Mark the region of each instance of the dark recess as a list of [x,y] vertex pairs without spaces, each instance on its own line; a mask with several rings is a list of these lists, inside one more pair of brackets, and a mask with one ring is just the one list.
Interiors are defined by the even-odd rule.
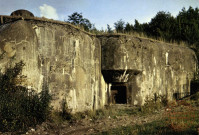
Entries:
[[197,80],[195,81],[191,81],[191,89],[190,92],[191,90],[191,95],[196,93],[199,92],[199,81]]
[[127,103],[127,99],[126,86],[120,86],[116,85],[114,86],[115,85],[111,86],[111,90],[112,96],[111,94],[112,98],[112,103],[119,104],[126,104]]

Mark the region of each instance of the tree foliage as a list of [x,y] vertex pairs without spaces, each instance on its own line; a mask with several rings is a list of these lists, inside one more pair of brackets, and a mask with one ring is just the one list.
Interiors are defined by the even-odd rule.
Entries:
[[130,24],[131,23],[126,23],[121,19],[118,21],[114,23],[115,29],[115,30],[120,33],[127,32],[125,33],[134,32],[143,33],[148,36],[153,38],[158,39],[160,38],[170,42],[171,41],[175,41],[179,42],[183,41],[190,45],[193,45],[198,48],[199,44],[199,10],[198,8],[192,9],[194,8],[190,7],[186,10],[184,7],[175,18],[168,12],[161,11],[156,14],[151,20],[149,23],[145,23],[141,24],[136,19],[134,25]]
[[129,33],[133,31],[133,25],[132,25],[129,23],[127,23],[124,29],[125,32]]
[[172,34],[172,32],[175,28],[175,21],[174,17],[172,17],[170,13],[168,13],[161,11],[163,12],[158,12],[155,17],[150,20],[152,21],[148,24],[149,26],[149,28],[147,32],[148,35],[155,36],[157,39],[157,37],[161,37],[167,40],[170,40],[172,37],[173,32]]
[[68,22],[73,24],[76,25],[80,26],[84,28],[84,30],[88,31],[91,30],[92,26],[91,22],[86,18],[83,18],[83,17],[82,13],[74,12],[72,15],[68,16]]
[[107,32],[109,33],[113,33],[113,31],[109,24],[107,24]]
[[192,9],[194,8],[190,7],[189,8],[187,11],[184,7],[175,18],[170,13],[162,11],[157,13],[155,17],[151,19],[151,20],[149,23],[141,24],[136,20],[135,22],[134,29],[136,32],[142,32],[151,37],[156,38],[156,39],[161,38],[167,41],[179,41],[177,42],[183,41],[189,44],[189,45],[194,44],[198,44],[199,46],[199,10],[198,8]]
[[125,23],[121,18],[120,20],[114,23],[115,30],[119,33],[124,33]]

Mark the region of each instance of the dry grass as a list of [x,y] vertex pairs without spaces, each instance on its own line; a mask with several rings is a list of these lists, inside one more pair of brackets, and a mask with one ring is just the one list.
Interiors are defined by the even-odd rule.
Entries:
[[166,114],[168,118],[168,120],[167,122],[170,127],[171,128],[176,131],[184,131],[190,129],[192,127],[194,127],[199,126],[199,117],[197,109],[194,107],[192,107],[192,105],[184,100],[180,101],[178,101],[177,104],[171,104],[167,107]]

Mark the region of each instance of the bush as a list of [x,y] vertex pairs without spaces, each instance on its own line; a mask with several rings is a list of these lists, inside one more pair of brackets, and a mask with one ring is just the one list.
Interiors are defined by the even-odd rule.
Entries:
[[23,62],[19,62],[13,67],[8,68],[5,72],[6,73],[0,73],[0,131],[3,132],[8,132],[17,131],[19,132],[24,131],[28,129],[28,127],[34,126],[44,121],[48,118],[51,108],[50,110],[49,104],[51,97],[48,92],[48,88],[46,87],[41,93],[37,94],[34,90],[21,86],[24,81],[26,77],[21,74],[22,68],[23,68],[25,64]]
[[157,96],[156,93],[153,98],[149,98],[147,97],[145,101],[145,103],[142,107],[141,105],[141,112],[148,114],[148,113],[152,113],[161,109],[161,108],[166,106],[168,101],[167,100],[165,96],[160,96],[162,95]]

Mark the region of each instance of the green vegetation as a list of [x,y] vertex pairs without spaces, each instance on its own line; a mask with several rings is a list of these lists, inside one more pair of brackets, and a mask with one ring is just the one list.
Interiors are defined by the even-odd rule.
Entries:
[[114,24],[115,29],[117,32],[118,33],[124,33],[124,30],[125,22],[121,19],[115,23]]
[[166,119],[161,119],[163,120],[153,121],[153,122],[141,125],[134,125],[124,126],[117,128],[116,128],[106,131],[100,133],[97,135],[142,135],[146,134],[155,135],[180,135],[195,134],[197,135],[197,129],[194,127],[191,128],[183,131],[180,131],[174,130],[168,126],[167,121]]
[[56,123],[59,124],[65,122],[73,123],[79,121],[81,121],[83,119],[88,119],[93,122],[95,122],[97,120],[101,120],[109,118],[117,119],[117,117],[121,116],[142,115],[143,113],[140,108],[141,107],[130,106],[132,107],[127,107],[123,108],[122,106],[117,107],[119,106],[115,105],[117,106],[112,105],[114,106],[105,106],[105,108],[96,110],[94,111],[90,110],[82,112],[78,112],[74,114],[71,114],[69,109],[67,107],[60,112],[53,111],[51,117],[52,117],[51,120]]
[[158,111],[164,107],[166,107],[168,103],[168,102],[165,96],[158,95],[157,97],[156,93],[153,98],[146,98],[145,103],[142,107],[141,105],[141,110],[142,114],[150,114],[156,112],[154,111]]
[[161,11],[156,14],[151,20],[149,23],[144,23],[142,24],[137,21],[139,20],[135,20],[134,24],[130,24],[133,22],[125,22],[121,19],[118,21],[114,23],[114,26],[115,30],[112,30],[109,24],[107,24],[107,30],[97,30],[94,25],[88,19],[84,18],[83,17],[82,13],[78,13],[76,12],[69,16],[68,21],[69,22],[73,24],[81,27],[85,30],[95,34],[100,34],[113,33],[113,31],[117,32],[115,33],[120,33],[136,35],[147,37],[171,43],[186,44],[196,52],[197,56],[199,56],[199,9],[197,8],[193,9],[192,7],[189,7],[189,9],[182,8],[182,9],[176,17],[174,17],[168,12]]
[[[167,103],[165,112],[163,117],[159,120],[150,122],[145,124],[137,125],[131,125],[118,127],[110,130],[99,133],[99,135],[127,135],[125,134],[132,135],[138,135],[149,134],[154,135],[165,134],[163,135],[172,134],[182,135],[193,134],[198,134],[199,122],[199,111],[198,106],[195,105],[195,103],[198,103],[199,99],[199,92],[183,100],[178,101],[178,102]],[[155,109],[151,109],[148,113],[149,115],[151,112],[151,110],[156,110],[160,103],[158,102],[155,103],[153,99],[151,99],[146,101],[146,104],[142,107],[146,110],[138,112],[142,115],[144,114],[145,115],[149,109],[149,108],[153,108]],[[162,105],[164,105],[165,101],[163,99]]]
[[74,12],[72,15],[68,16],[68,22],[78,26],[82,28],[86,31],[90,31],[92,27],[93,26],[87,18],[83,18],[83,17],[82,13],[80,13]]
[[[126,23],[122,21],[121,20],[116,23],[115,27],[116,31],[118,31],[124,33],[134,32],[143,33],[149,37],[157,39],[164,39],[165,41],[172,42],[176,41],[179,42],[183,41],[190,45],[194,45],[196,47],[199,43],[199,10],[198,8],[192,9],[194,8],[190,7],[187,11],[184,7],[179,13],[176,17],[174,17],[168,12],[161,11],[156,14],[155,17],[153,17],[149,23],[146,23],[140,24],[136,19],[134,25],[129,24],[131,23]],[[116,27],[119,25],[120,27]],[[118,24],[123,24],[121,25]]]
[[60,123],[66,121],[71,122],[73,122],[72,123],[86,118],[92,120],[93,122],[97,120],[109,118],[117,119],[117,117],[122,116],[137,116],[150,115],[156,113],[160,110],[167,105],[167,101],[165,97],[163,96],[154,96],[154,98],[147,98],[145,103],[144,106],[140,107],[133,106],[117,105],[106,106],[105,108],[92,111],[78,112],[74,114],[71,114],[70,111],[65,103],[63,103],[63,107],[61,112],[53,112],[53,118],[51,119],[56,120],[53,122]]
[[50,113],[51,107],[50,109],[49,104],[51,97],[48,93],[48,89],[46,88],[40,93],[38,94],[34,92],[34,90],[21,86],[27,78],[21,74],[24,64],[23,62],[19,62],[13,67],[8,68],[5,72],[0,74],[0,127],[0,131],[3,132],[10,132],[15,131],[22,132],[28,129],[28,127],[34,126],[37,124],[39,124],[47,119]]

